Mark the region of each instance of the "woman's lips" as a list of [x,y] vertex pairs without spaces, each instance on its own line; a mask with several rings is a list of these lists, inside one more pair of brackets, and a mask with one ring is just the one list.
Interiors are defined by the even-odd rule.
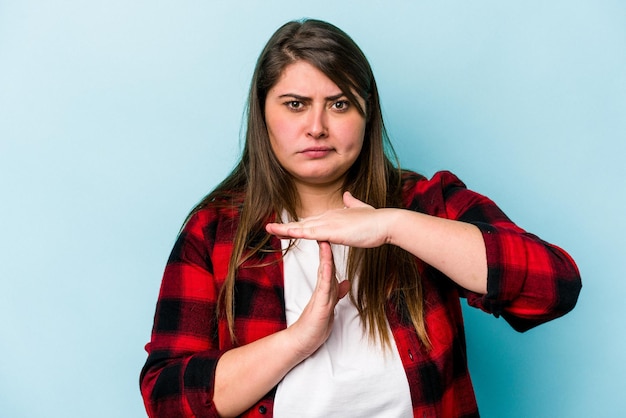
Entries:
[[320,158],[324,157],[329,154],[332,150],[332,148],[324,147],[312,147],[301,151],[300,153],[310,158]]

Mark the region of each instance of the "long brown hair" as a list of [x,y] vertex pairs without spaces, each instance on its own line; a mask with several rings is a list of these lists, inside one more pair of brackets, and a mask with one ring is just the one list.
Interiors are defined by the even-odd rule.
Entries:
[[[266,248],[270,237],[263,229],[268,220],[276,220],[284,210],[295,220],[299,199],[292,178],[280,165],[271,148],[264,116],[265,101],[268,92],[277,82],[286,66],[300,60],[306,61],[317,68],[333,81],[366,118],[365,138],[360,156],[347,173],[343,189],[349,191],[357,198],[376,208],[402,206],[401,172],[396,155],[388,139],[383,121],[376,84],[371,68],[364,54],[352,39],[340,29],[326,22],[311,19],[289,22],[278,29],[269,40],[258,59],[251,82],[247,106],[247,127],[242,158],[232,172],[206,197],[193,209],[192,214],[208,205],[235,206],[240,210],[240,218],[234,241],[227,278],[219,296],[219,315],[225,315],[234,341],[234,287],[237,269],[246,261]],[[359,277],[356,292],[350,295],[371,338],[387,346],[390,342],[385,312],[390,300],[410,318],[421,341],[428,347],[428,339],[424,323],[422,287],[415,258],[399,247],[385,245],[369,249],[351,248],[348,257],[348,278]],[[365,109],[360,106],[355,94],[364,99]]]

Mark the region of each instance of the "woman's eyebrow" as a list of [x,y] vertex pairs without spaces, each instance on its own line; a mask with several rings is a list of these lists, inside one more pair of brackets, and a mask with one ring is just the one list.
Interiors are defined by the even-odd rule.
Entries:
[[[293,98],[297,100],[304,101],[310,101],[313,99],[312,98],[293,93],[286,93],[278,96],[279,99],[288,98]],[[329,101],[333,101],[345,96],[345,94],[341,92],[340,93],[330,96],[324,98],[326,99],[323,100]]]
[[287,98],[291,98],[296,99],[302,101],[309,101],[312,99],[308,97],[307,97],[292,93],[287,93],[278,96],[279,99]]
[[342,97],[343,97],[346,95],[342,92],[339,93],[335,95],[326,97],[325,100],[328,101],[334,101],[341,98]]

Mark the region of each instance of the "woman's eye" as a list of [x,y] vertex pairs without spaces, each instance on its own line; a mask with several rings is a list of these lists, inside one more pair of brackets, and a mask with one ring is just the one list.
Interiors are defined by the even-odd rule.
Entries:
[[348,109],[350,105],[349,101],[345,100],[341,100],[339,101],[338,101],[333,104],[333,108],[336,110],[342,111],[346,111]]
[[286,105],[289,109],[294,110],[299,110],[303,107],[303,103],[299,101],[293,100],[294,101],[290,101],[286,102]]

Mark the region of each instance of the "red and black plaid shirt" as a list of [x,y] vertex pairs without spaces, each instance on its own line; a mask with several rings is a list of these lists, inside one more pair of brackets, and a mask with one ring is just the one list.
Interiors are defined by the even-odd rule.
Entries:
[[[407,209],[474,224],[482,231],[487,251],[488,273],[488,294],[481,295],[462,289],[434,268],[424,265],[425,321],[432,347],[428,350],[422,346],[411,323],[402,310],[390,305],[387,310],[388,319],[408,380],[415,417],[468,417],[479,416],[467,365],[463,322],[459,297],[465,297],[470,305],[504,318],[518,331],[523,331],[567,313],[575,305],[581,286],[578,270],[569,255],[560,249],[519,228],[488,198],[468,190],[460,180],[449,172],[439,172],[430,181],[411,172],[405,176],[404,203]],[[151,341],[146,347],[149,356],[141,374],[141,390],[149,417],[218,417],[212,401],[216,365],[221,355],[233,347],[225,320],[216,320],[216,300],[225,279],[239,215],[237,211],[208,207],[194,214],[179,236],[166,266],[157,305]],[[236,277],[235,328],[238,344],[243,345],[286,328],[282,265],[278,251],[246,263],[249,267],[261,264],[265,267],[241,268]],[[243,415],[247,417],[272,416],[274,394],[274,389]],[[274,249],[280,249],[280,241],[273,237],[271,243]]]

